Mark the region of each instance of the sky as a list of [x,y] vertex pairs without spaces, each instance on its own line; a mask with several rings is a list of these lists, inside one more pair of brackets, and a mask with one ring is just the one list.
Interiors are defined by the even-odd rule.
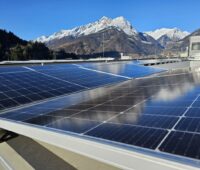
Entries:
[[93,22],[99,19],[103,16],[114,18],[119,16],[123,16],[130,21],[133,26],[137,31],[142,32],[149,31],[163,27],[168,28],[176,27],[191,32],[199,28],[200,28],[200,14],[199,10],[200,4],[200,0],[0,0],[0,29],[5,29],[14,33],[20,37],[27,40],[31,40],[43,35],[49,35],[62,29],[71,29],[71,28]]

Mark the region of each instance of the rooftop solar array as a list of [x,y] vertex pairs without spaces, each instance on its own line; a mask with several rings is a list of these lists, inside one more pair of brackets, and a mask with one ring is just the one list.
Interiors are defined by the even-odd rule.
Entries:
[[[43,128],[47,130],[51,130],[68,134],[72,134],[89,139],[110,144],[114,144],[120,147],[131,149],[140,149],[144,151],[151,151],[167,157],[176,160],[179,158],[185,162],[189,161],[198,167],[200,164],[200,84],[200,77],[198,72],[188,73],[184,72],[184,74],[167,74],[160,77],[154,77],[146,79],[130,80],[105,88],[100,88],[84,91],[41,103],[19,109],[14,109],[10,111],[0,114],[1,119]],[[73,80],[70,74],[65,76],[62,64],[59,69],[49,68],[47,69],[31,67],[34,71],[28,71],[28,74],[40,74],[37,78],[35,82],[42,81],[45,76],[45,82],[54,77],[65,81]],[[125,75],[126,71],[119,72],[109,71],[109,68],[96,64],[95,66],[87,65],[70,66],[73,68],[80,69],[84,67],[83,71],[84,77],[91,72],[85,73],[84,71],[96,70],[91,73],[105,74],[110,75],[115,74],[124,80],[123,76],[131,76],[132,74]],[[24,83],[27,82],[27,72],[19,74],[26,74],[22,78]],[[73,83],[77,83],[82,86],[91,87],[74,80]],[[79,75],[75,70],[73,70],[74,75]],[[7,73],[2,75],[11,76]],[[127,65],[128,70],[131,64]],[[51,87],[51,84],[45,87]],[[33,75],[30,77],[36,77]],[[51,83],[54,85],[57,83]]]
[[[130,79],[135,76],[124,75],[118,74],[112,74],[105,72],[99,72],[92,69],[88,70],[84,67],[77,66],[73,64],[59,64],[55,65],[40,66],[14,67],[4,67],[0,68],[0,110],[8,109],[9,108],[23,105],[29,103],[57,96],[76,92],[105,85],[116,83]],[[149,72],[149,74],[162,71],[162,70],[152,68],[153,72]],[[149,68],[145,67],[144,68],[148,73]],[[138,74],[136,70],[135,73],[131,73],[134,75]],[[119,66],[119,74],[121,68]],[[94,63],[89,65],[95,65]],[[105,67],[109,67],[108,65]]]

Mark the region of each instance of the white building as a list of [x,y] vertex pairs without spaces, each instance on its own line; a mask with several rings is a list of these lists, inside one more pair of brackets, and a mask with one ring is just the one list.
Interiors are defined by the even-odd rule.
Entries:
[[131,60],[133,58],[130,56],[126,56],[122,53],[120,53],[121,55],[121,60]]
[[200,36],[193,36],[190,38],[189,53],[189,59],[194,60],[200,60]]

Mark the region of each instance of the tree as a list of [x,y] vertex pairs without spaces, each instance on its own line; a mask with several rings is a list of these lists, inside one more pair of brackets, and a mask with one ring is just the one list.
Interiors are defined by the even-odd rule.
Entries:
[[30,59],[37,60],[52,59],[53,59],[53,56],[50,51],[43,43],[36,42],[32,43],[34,42],[30,42],[26,47],[25,49],[25,53],[28,57]]
[[25,60],[26,59],[24,55],[23,54],[24,47],[18,44],[16,46],[10,49],[10,59],[13,60]]

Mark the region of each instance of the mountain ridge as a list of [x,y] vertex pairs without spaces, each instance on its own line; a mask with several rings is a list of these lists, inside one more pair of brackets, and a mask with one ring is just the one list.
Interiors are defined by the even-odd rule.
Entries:
[[131,25],[129,21],[128,21],[123,17],[121,16],[113,19],[103,16],[102,18],[97,21],[71,29],[67,30],[62,30],[58,32],[56,32],[49,36],[42,36],[37,38],[36,41],[45,42],[46,42],[50,41],[54,39],[60,39],[64,37],[70,36],[74,37],[78,37],[91,34],[96,33],[104,29],[114,27],[120,30],[122,30],[128,35],[135,35],[137,32]]
[[[61,39],[65,37],[71,37],[76,38],[87,35],[93,34],[105,29],[112,28],[116,27],[114,28],[124,31],[127,35],[132,36],[133,36],[139,33],[138,32],[135,28],[132,27],[131,23],[122,16],[117,17],[113,19],[103,16],[102,18],[94,22],[88,24],[65,30],[65,29],[62,30],[58,32],[56,32],[48,36],[43,36],[39,37],[34,41],[44,42],[42,43],[47,43],[53,40],[57,40]],[[153,31],[144,32],[143,34],[146,34],[152,37],[159,42],[164,48],[168,42],[171,41],[173,42],[178,41],[190,34],[189,32],[185,31],[183,31],[175,27],[173,28],[163,28],[157,29]]]
[[163,36],[163,35],[167,35],[170,38],[175,38],[179,39],[179,40],[184,38],[185,37],[190,34],[190,33],[186,31],[182,31],[182,30],[175,27],[173,28],[163,28],[157,29],[153,31],[144,32],[151,36],[155,39],[157,40]]
[[166,48],[168,45],[168,44],[176,42],[184,38],[190,34],[189,32],[185,31],[183,31],[175,27],[176,28],[163,28],[157,29],[153,31],[146,32],[147,34],[151,36],[156,40],[164,47]]
[[63,30],[46,37],[43,36],[38,38],[36,41],[40,41],[45,43],[49,48],[54,50],[58,50],[62,49],[69,53],[74,53],[80,55],[99,53],[102,53],[103,48],[102,47],[104,43],[104,47],[105,52],[111,51],[121,53],[144,55],[153,54],[157,51],[158,52],[162,50],[162,46],[155,40],[150,36],[148,34],[139,32],[132,26],[130,22],[123,17],[119,17],[112,19],[107,17],[103,17],[97,21],[78,27],[76,27],[70,30]]

